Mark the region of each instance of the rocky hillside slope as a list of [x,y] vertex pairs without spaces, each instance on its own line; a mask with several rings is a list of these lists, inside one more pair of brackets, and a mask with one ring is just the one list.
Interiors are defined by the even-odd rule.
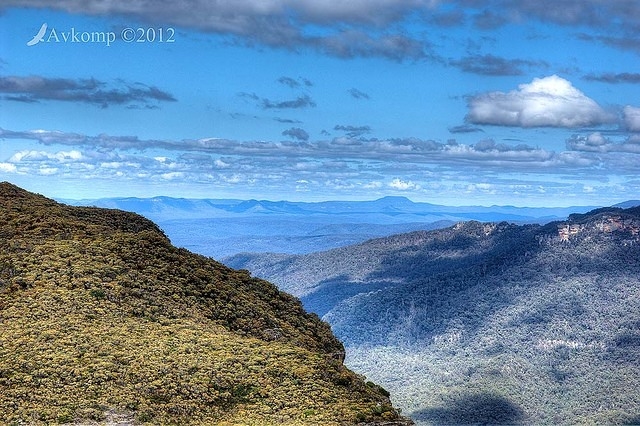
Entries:
[[62,424],[96,422],[122,417],[136,423],[163,424],[184,424],[267,425],[272,424],[337,425],[396,420],[403,423],[389,401],[387,392],[343,366],[344,349],[327,324],[303,310],[299,301],[263,280],[253,278],[245,271],[235,271],[210,259],[174,247],[157,226],[140,216],[115,210],[66,206],[6,183],[0,183],[0,424]]

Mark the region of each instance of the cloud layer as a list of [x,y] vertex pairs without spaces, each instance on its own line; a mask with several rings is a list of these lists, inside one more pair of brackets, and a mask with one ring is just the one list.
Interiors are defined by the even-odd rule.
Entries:
[[105,108],[111,105],[122,105],[152,107],[156,107],[159,102],[173,102],[177,100],[172,95],[154,86],[148,86],[141,83],[129,83],[125,82],[109,83],[93,79],[82,79],[52,78],[33,75],[31,76],[10,76],[0,77],[0,93],[5,100],[33,103],[43,101],[58,101],[87,103]]
[[[258,191],[264,196],[312,192],[316,195],[328,194],[332,197],[374,197],[399,192],[412,196],[449,197],[454,194],[473,196],[511,197],[521,194],[531,201],[554,194],[579,194],[583,185],[591,187],[602,185],[615,192],[607,183],[609,173],[614,169],[618,179],[636,177],[640,140],[615,141],[600,133],[574,136],[567,141],[565,151],[558,152],[522,144],[514,145],[483,138],[472,144],[461,144],[452,139],[446,143],[416,138],[381,139],[344,136],[326,140],[310,141],[306,132],[298,127],[283,132],[291,141],[239,141],[216,138],[169,140],[142,139],[130,136],[90,135],[45,130],[23,131],[0,130],[0,136],[8,150],[15,143],[14,153],[0,164],[0,172],[14,177],[27,176],[31,179],[58,176],[95,184],[100,181],[130,185],[139,184],[148,189],[170,182],[177,185],[201,185],[238,195],[239,190]],[[39,148],[23,148],[29,141],[38,143]]]
[[[498,161],[522,163],[554,160],[556,153],[528,146],[523,144],[514,146],[496,143],[491,140],[483,140],[473,145],[466,145],[450,142],[445,144],[435,141],[415,138],[375,139],[348,136],[311,142],[304,141],[298,142],[239,141],[217,138],[187,139],[179,140],[142,140],[136,137],[103,135],[91,136],[73,133],[40,130],[22,132],[0,129],[0,138],[15,140],[19,139],[36,141],[45,146],[63,146],[96,149],[101,152],[132,151],[140,152],[157,149],[173,152],[196,153],[210,155],[237,156],[255,159],[276,157],[321,160],[373,160],[388,163],[400,162],[429,163],[441,161],[455,163],[459,161]],[[284,133],[302,141],[305,133],[299,131],[303,129],[292,128]]]
[[[606,2],[601,0],[566,0],[550,5],[548,1],[530,0],[490,0],[482,2],[462,0],[352,0],[347,2],[338,0],[220,0],[215,2],[204,0],[157,0],[151,8],[146,0],[58,0],[54,2],[46,0],[5,0],[0,8],[15,7],[49,8],[90,15],[119,15],[154,24],[169,24],[232,37],[239,43],[264,45],[292,50],[312,49],[343,58],[378,56],[396,60],[435,58],[430,42],[422,36],[412,35],[404,24],[411,20],[417,20],[429,25],[452,27],[472,24],[481,29],[491,29],[510,23],[520,23],[527,18],[564,26],[588,27],[598,30],[608,30],[608,36],[590,36],[598,41],[622,49],[640,49],[637,43],[640,15],[636,0],[619,0]],[[517,75],[521,69],[535,64],[525,60],[508,60],[487,55],[460,59],[455,65],[472,72],[493,75]]]
[[518,59],[508,59],[489,54],[487,55],[479,55],[467,56],[457,60],[451,60],[450,64],[459,68],[465,72],[490,76],[512,76],[525,74],[523,70],[534,67],[545,67],[549,65],[541,61],[537,61]]

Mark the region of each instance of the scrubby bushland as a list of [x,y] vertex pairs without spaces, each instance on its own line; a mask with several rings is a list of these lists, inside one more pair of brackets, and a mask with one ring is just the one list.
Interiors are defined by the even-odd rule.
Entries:
[[316,315],[306,313],[298,300],[263,280],[251,278],[247,271],[235,271],[212,260],[174,247],[154,223],[136,215],[114,210],[67,207],[4,182],[0,186],[0,424],[22,424],[83,423],[121,416],[143,424],[297,424],[338,425],[369,421],[400,420],[383,389],[366,381],[343,366],[344,347]]

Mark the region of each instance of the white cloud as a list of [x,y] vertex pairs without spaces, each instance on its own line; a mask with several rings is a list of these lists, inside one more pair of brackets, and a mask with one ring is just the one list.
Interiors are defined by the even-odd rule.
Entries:
[[111,162],[104,162],[99,165],[103,168],[112,169],[116,169],[120,168],[124,166],[124,164],[120,162],[116,162],[115,161]]
[[399,190],[403,191],[420,189],[420,185],[417,184],[412,181],[405,181],[399,178],[395,178],[389,183],[389,187]]
[[630,137],[625,141],[617,143],[605,137],[599,132],[589,134],[588,136],[581,136],[575,135],[566,141],[567,148],[573,151],[592,152],[599,152],[603,153],[608,152],[620,152],[640,154],[640,145],[635,141],[633,137]]
[[180,179],[184,177],[184,173],[180,172],[167,172],[169,173],[164,173],[160,175],[161,178],[167,180],[173,180]]
[[609,140],[603,136],[600,132],[594,132],[587,136],[586,140],[586,144],[592,146],[601,146],[605,145],[609,143]]
[[83,156],[81,152],[77,150],[65,151],[61,151],[54,153],[43,151],[27,150],[23,150],[14,153],[9,159],[8,161],[12,163],[18,163],[24,161],[35,161],[54,160],[60,162],[76,162],[82,160]]
[[73,162],[82,160],[83,156],[81,152],[77,150],[74,150],[70,151],[61,151],[56,153],[55,156],[56,159],[61,162],[73,161]]
[[7,173],[16,173],[17,171],[17,169],[15,165],[10,163],[2,162],[0,162],[0,172]]
[[[270,166],[291,169],[293,163],[296,169],[314,170],[319,167],[310,165],[310,161],[321,160],[323,169],[349,166],[351,160],[364,161],[379,161],[384,163],[411,164],[419,163],[484,161],[491,160],[518,163],[548,161],[555,153],[523,144],[511,145],[485,140],[474,145],[448,144],[416,138],[373,139],[342,137],[333,139],[308,142],[235,141],[226,139],[212,138],[173,140],[144,140],[132,137],[101,135],[97,137],[60,132],[15,132],[0,128],[0,137],[11,139],[27,139],[37,141],[44,145],[56,144],[96,149],[82,155],[102,158],[107,154],[100,154],[106,150],[111,155],[101,161],[118,162],[123,161],[122,157],[113,153],[120,151],[151,149],[163,150],[168,153],[179,152],[181,160],[193,164],[205,163],[211,165],[210,155],[221,155],[225,158],[212,162],[218,169],[238,167],[242,165],[238,158],[249,159],[252,165],[263,161]],[[16,155],[47,156],[45,151],[27,151]],[[172,162],[168,159],[161,163],[157,159],[166,157],[157,155],[153,161],[155,165],[164,164],[168,165]],[[123,141],[135,141],[135,143],[123,143]]]
[[232,184],[237,184],[242,182],[243,178],[241,175],[237,174],[232,174],[234,175],[228,176],[220,175],[221,180],[222,180],[227,183]]
[[467,117],[468,121],[475,124],[482,124],[527,127],[562,127],[571,128],[589,126],[596,126],[613,122],[615,118],[604,110],[593,100],[577,89],[569,81],[555,75],[543,78],[535,78],[531,83],[519,85],[518,89],[508,92],[491,92],[471,97],[468,102],[469,110]]
[[640,132],[640,108],[638,108],[627,105],[623,110],[624,121],[626,126],[628,130],[635,132]]
[[383,187],[383,183],[379,181],[373,181],[363,185],[363,188],[368,189],[379,189]]
[[51,167],[41,166],[39,170],[39,173],[42,175],[52,175],[56,174],[59,170],[59,169],[55,167]]
[[76,79],[54,78],[33,75],[31,76],[14,76],[0,77],[0,93],[5,94],[4,99],[25,102],[55,101],[88,103],[106,108],[110,105],[126,105],[139,108],[143,106],[154,107],[156,101],[177,101],[172,95],[155,87],[150,87],[137,83],[126,83],[120,79],[118,86],[110,87],[110,84],[94,79]]
[[494,185],[486,183],[472,183],[467,186],[466,191],[469,193],[479,192],[487,194],[494,194],[498,193]]

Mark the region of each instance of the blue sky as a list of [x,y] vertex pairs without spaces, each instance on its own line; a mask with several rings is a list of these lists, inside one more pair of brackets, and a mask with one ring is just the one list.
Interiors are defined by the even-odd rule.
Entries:
[[[280,200],[367,200],[397,194],[418,201],[455,205],[500,204],[530,206],[605,205],[640,197],[640,10],[635,0],[564,0],[449,0],[224,0],[220,1],[64,0],[6,0],[0,6],[0,178],[51,197],[74,198],[163,195],[196,198],[250,198]],[[42,37],[28,45],[42,28]]]

